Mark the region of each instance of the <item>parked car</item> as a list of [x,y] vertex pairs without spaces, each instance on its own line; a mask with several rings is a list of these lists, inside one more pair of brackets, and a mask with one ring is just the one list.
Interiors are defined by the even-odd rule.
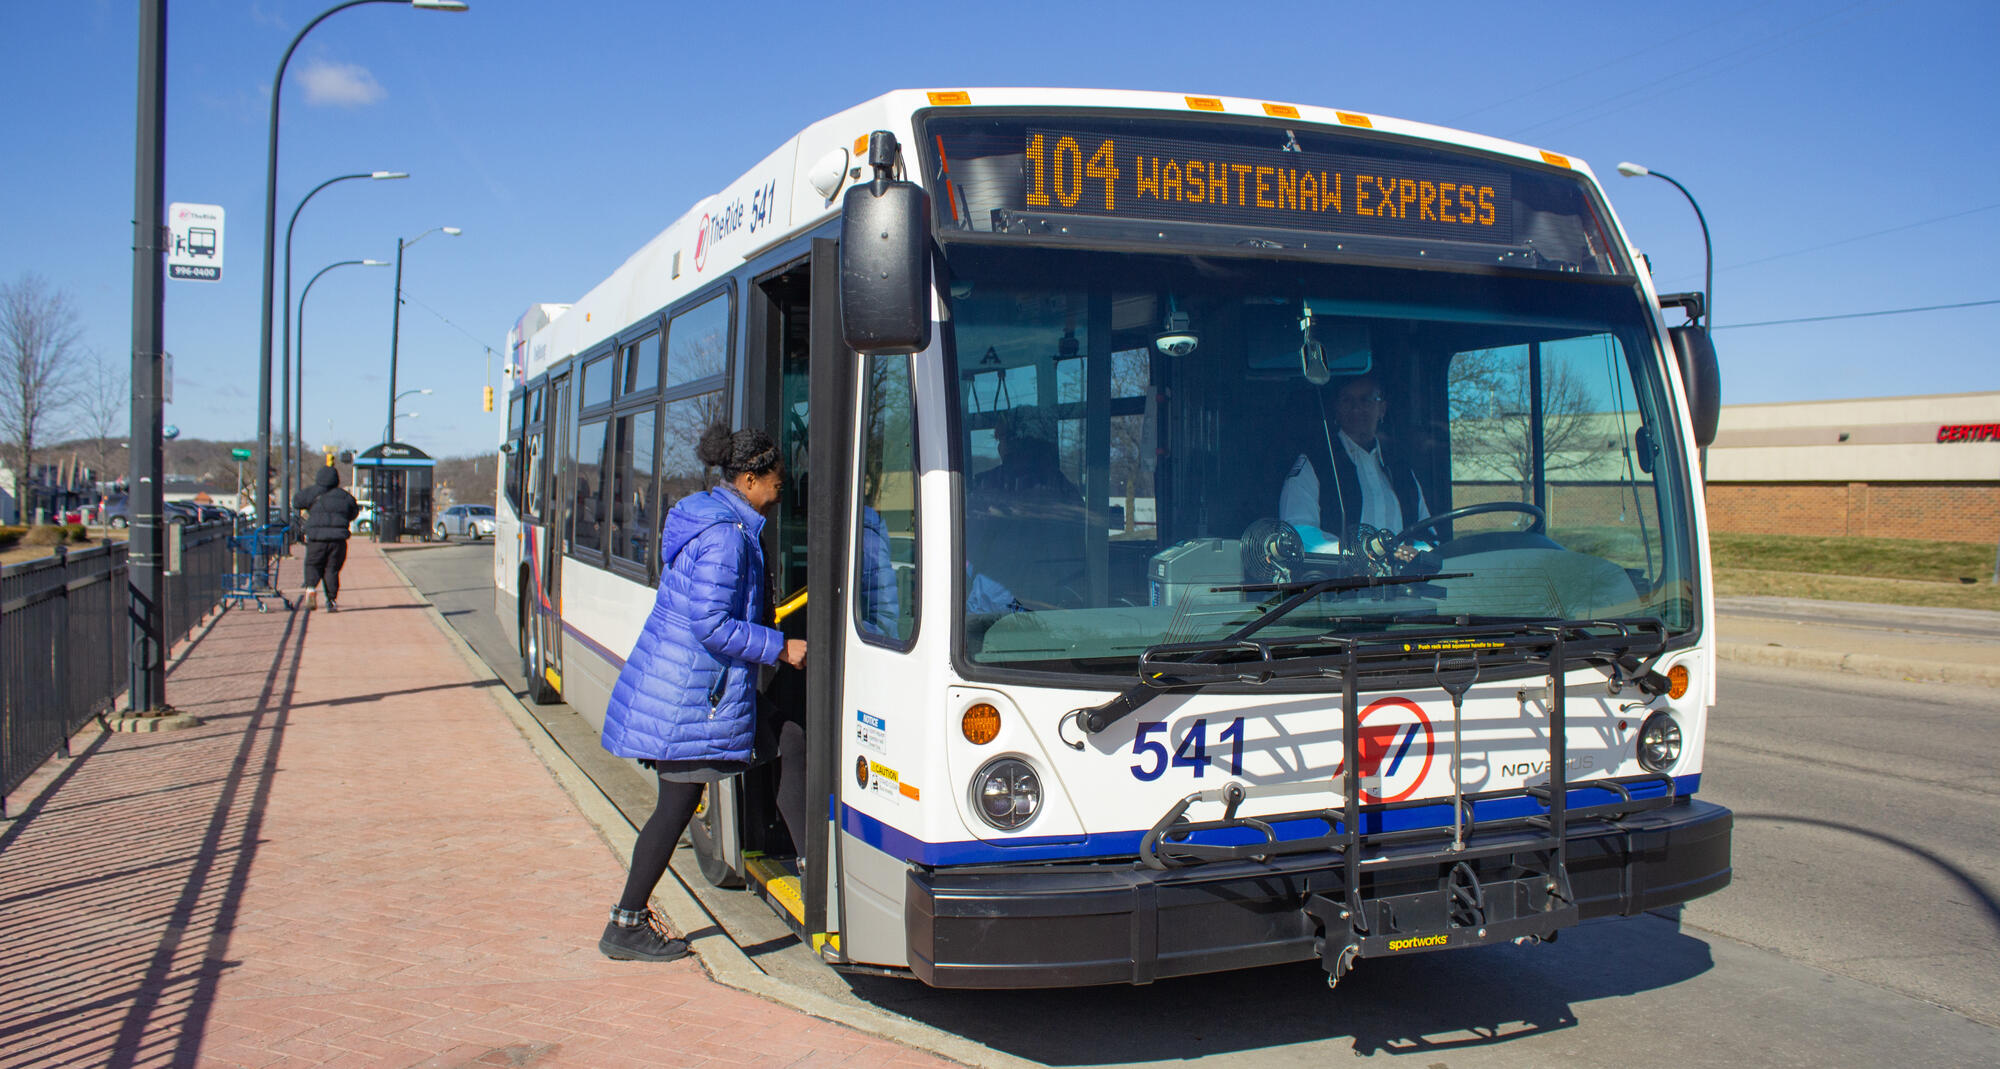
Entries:
[[374,525],[374,511],[372,505],[364,504],[356,518],[352,521],[350,526],[353,533],[362,534],[372,534]]
[[448,541],[454,535],[467,535],[476,540],[493,536],[496,528],[495,512],[492,506],[480,504],[462,504],[448,507],[439,517],[432,532],[438,541]]
[[118,494],[109,498],[102,507],[102,521],[114,528],[125,528],[129,526],[128,495]]

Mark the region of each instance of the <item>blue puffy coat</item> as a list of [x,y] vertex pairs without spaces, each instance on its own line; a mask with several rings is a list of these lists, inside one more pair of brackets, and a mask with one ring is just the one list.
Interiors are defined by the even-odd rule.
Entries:
[[757,666],[777,663],[785,645],[782,633],[758,621],[766,612],[764,560],[759,536],[765,520],[732,488],[718,487],[682,499],[667,515],[659,557],[665,564],[653,608],[610,696],[602,734],[602,746],[616,756],[672,761],[728,763],[750,761],[755,731]]

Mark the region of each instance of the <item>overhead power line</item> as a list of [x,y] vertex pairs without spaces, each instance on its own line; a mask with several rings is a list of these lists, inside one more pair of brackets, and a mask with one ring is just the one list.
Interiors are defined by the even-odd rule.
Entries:
[[1717,325],[1714,330],[1735,329],[1885,316],[1967,308],[2000,304],[2000,299],[1985,300],[1939,305],[1861,312],[1748,323]]
[[[1847,7],[1788,25],[1785,29],[1662,76],[1522,127],[1507,136],[1520,141],[1532,131],[1543,130],[1535,137],[1544,144],[1551,135],[1636,107],[1653,103],[1652,99],[1639,95],[1678,81],[1683,84],[1671,86],[1668,91],[1684,88],[1696,81],[1749,63],[1834,29],[1825,23],[1850,15],[1859,18],[1883,7],[1894,6],[1903,0],[1891,0],[1855,15],[1869,0],[1861,0]],[[1559,126],[1551,126],[1576,116],[1582,116]]]
[[405,288],[402,293],[404,300],[418,305],[449,326],[463,334],[489,353],[496,352],[489,344],[458,324],[452,321],[436,310],[410,295],[409,289]]
[[[1718,266],[1715,270],[1721,272],[1764,263],[1783,258],[1822,250],[1895,233],[1990,210],[2000,207],[2000,202],[1988,204],[1825,243],[1770,255],[1751,260]],[[1698,278],[1700,273],[1688,272],[1673,277],[1679,279]]]

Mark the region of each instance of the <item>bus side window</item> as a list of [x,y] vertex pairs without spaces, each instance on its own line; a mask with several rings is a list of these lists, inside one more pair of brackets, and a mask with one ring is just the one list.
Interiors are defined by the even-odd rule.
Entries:
[[867,368],[866,426],[864,430],[860,520],[855,543],[854,611],[857,629],[864,640],[907,649],[914,637],[917,620],[917,462],[914,397],[909,355],[870,357]]

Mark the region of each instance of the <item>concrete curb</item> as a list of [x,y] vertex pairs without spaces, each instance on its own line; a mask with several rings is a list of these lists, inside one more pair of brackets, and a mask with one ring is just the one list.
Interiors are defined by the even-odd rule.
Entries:
[[[819,1018],[982,1069],[1014,1069],[1039,1065],[953,1034],[883,1011],[849,1004],[775,980],[756,966],[700,903],[671,866],[653,897],[674,929],[687,936],[703,969],[717,982]],[[515,696],[394,562],[393,553],[383,552],[382,559],[423,608],[426,616],[476,675],[501,685],[482,688],[516,729],[623,866],[629,866],[637,829]]]
[[1725,660],[1781,667],[1841,672],[1897,680],[1924,681],[2000,688],[2000,666],[1968,664],[1877,655],[1736,642],[1719,642],[1717,648],[1718,655]]

